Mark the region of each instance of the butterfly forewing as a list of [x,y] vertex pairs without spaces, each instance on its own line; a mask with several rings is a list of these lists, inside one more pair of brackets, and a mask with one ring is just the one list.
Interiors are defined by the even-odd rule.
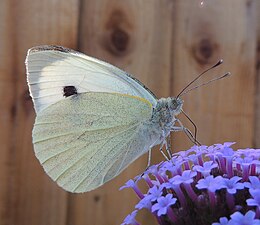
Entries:
[[33,99],[36,112],[38,112],[52,104],[65,98],[64,97],[63,88],[67,86],[75,86],[77,93],[96,92],[104,92],[128,94],[130,95],[137,96],[147,99],[153,106],[156,105],[156,98],[149,89],[146,88],[142,83],[135,79],[125,72],[110,64],[69,49],[57,46],[38,46],[29,50],[26,58],[27,78],[31,95]]

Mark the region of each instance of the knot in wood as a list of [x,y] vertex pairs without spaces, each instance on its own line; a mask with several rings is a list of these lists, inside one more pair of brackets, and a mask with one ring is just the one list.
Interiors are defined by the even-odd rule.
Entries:
[[112,54],[116,56],[120,56],[124,55],[129,52],[131,39],[130,34],[131,33],[133,28],[132,24],[128,18],[127,14],[123,11],[125,10],[116,9],[110,13],[109,16],[105,25],[105,29],[103,43],[104,47]]
[[21,97],[21,101],[23,106],[23,108],[26,113],[26,114],[30,114],[28,113],[33,112],[33,108],[32,101],[30,94],[29,89],[27,89],[22,93]]
[[94,197],[94,201],[97,202],[101,201],[100,200],[100,196],[99,195],[95,195]]
[[115,28],[117,29],[114,29],[111,35],[111,42],[116,50],[119,52],[122,52],[126,51],[126,50],[128,46],[129,40],[129,36],[125,31],[120,28]]
[[212,63],[210,62],[214,61],[214,55],[216,54],[218,47],[219,46],[208,38],[203,38],[197,43],[193,49],[193,53],[196,60],[199,64],[203,64],[201,65]]

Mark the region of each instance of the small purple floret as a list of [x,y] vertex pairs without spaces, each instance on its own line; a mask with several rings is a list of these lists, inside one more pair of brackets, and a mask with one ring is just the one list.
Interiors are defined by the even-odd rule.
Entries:
[[236,190],[240,190],[244,188],[244,184],[239,182],[242,178],[237,176],[235,176],[229,179],[227,178],[224,178],[222,181],[222,187],[226,189],[228,193],[233,194],[234,194],[238,191]]
[[247,188],[256,190],[259,189],[260,191],[260,178],[259,178],[255,176],[249,176],[249,181],[251,182],[246,182],[244,183]]
[[204,166],[197,165],[193,167],[194,170],[201,173],[204,177],[205,177],[209,176],[212,170],[213,169],[218,167],[217,163],[215,163],[212,161],[206,161],[208,162],[204,162],[203,165]]
[[118,190],[121,190],[125,188],[132,188],[141,200],[144,196],[136,184],[136,182],[134,180],[130,179],[130,180],[126,182],[127,183]]
[[154,186],[148,190],[148,192],[147,197],[151,200],[149,201],[154,201],[158,199],[160,196],[161,198],[162,193],[161,188],[156,187],[158,186]]
[[260,225],[260,221],[259,219],[255,219],[255,212],[254,212],[250,210],[251,211],[248,211],[244,216],[243,214],[239,212],[235,212],[235,213],[231,215],[231,219],[228,224],[229,225]]
[[174,214],[173,213],[170,207],[176,203],[177,199],[172,196],[174,195],[170,194],[166,194],[168,195],[160,197],[157,199],[157,203],[155,203],[152,207],[152,212],[157,212],[157,214],[158,216],[165,215],[168,213],[170,214]]
[[249,191],[252,197],[253,198],[251,198],[247,200],[247,204],[250,206],[255,206],[260,207],[260,189],[255,190],[251,189]]
[[222,217],[219,219],[219,223],[214,223],[211,225],[229,225],[229,222],[227,218],[226,217]]
[[124,221],[121,225],[140,225],[136,220],[135,218],[137,214],[138,210],[134,210],[133,212],[126,217]]

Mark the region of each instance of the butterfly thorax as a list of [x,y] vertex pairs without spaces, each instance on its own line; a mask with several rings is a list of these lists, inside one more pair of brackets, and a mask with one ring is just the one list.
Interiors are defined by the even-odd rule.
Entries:
[[176,120],[176,116],[181,112],[182,108],[183,102],[184,101],[179,98],[170,97],[166,98],[163,98],[159,99],[153,111],[152,117],[151,119],[152,123],[158,124],[163,132],[164,132],[166,136],[167,136],[171,129],[173,127]]

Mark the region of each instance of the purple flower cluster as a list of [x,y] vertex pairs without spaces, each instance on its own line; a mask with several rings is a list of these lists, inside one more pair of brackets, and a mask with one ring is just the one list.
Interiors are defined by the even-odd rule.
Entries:
[[[260,149],[240,149],[235,151],[230,147],[235,143],[231,142],[227,142],[223,144],[217,144],[210,146],[194,146],[189,150],[179,152],[173,155],[171,159],[150,167],[141,175],[134,180],[129,181],[121,189],[132,187],[140,200],[131,214],[127,216],[122,225],[139,225],[139,223],[135,218],[138,212],[143,209],[149,210],[154,216],[159,224],[164,225],[251,225],[260,225]],[[145,182],[148,187],[147,193],[143,193],[138,186],[138,182]]]

